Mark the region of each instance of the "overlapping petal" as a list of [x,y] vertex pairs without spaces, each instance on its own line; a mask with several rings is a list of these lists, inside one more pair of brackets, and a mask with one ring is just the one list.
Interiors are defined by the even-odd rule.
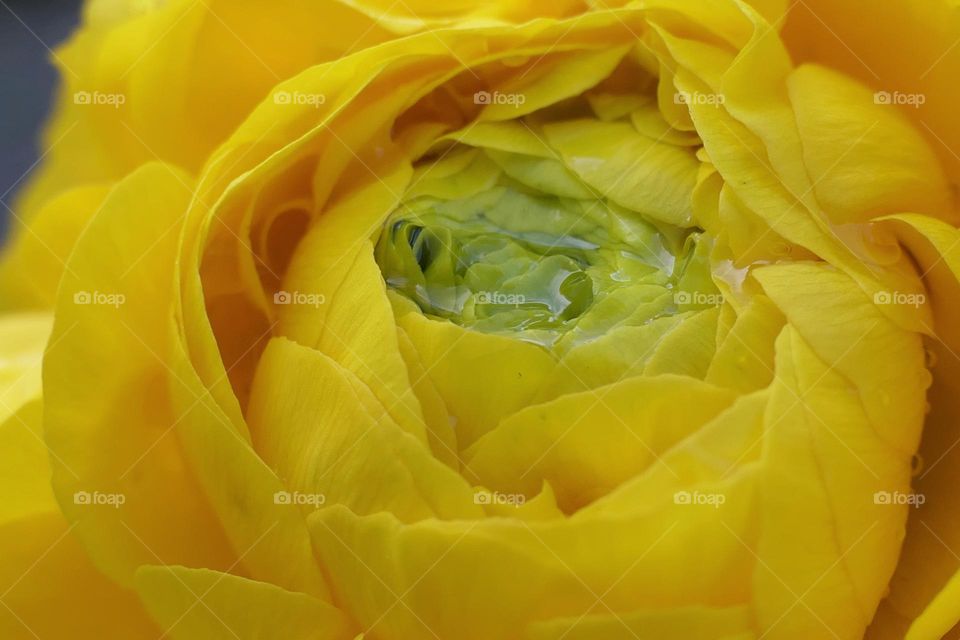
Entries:
[[[937,638],[957,625],[956,501],[953,497],[959,277],[954,164],[929,139],[954,140],[942,104],[909,115],[874,101],[873,89],[894,89],[919,63],[882,61],[873,39],[901,15],[910,34],[940,15],[931,9],[884,8],[857,61],[814,38],[820,10],[848,34],[854,3],[808,3],[650,0],[584,13],[578,1],[525,9],[501,2],[395,7],[379,2],[339,2],[351,30],[369,24],[376,46],[346,56],[341,42],[318,54],[301,3],[278,6],[279,22],[257,34],[248,54],[275,49],[283,25],[296,25],[297,55],[285,59],[281,84],[258,72],[245,79],[214,77],[224,33],[172,3],[153,16],[112,15],[102,3],[91,9],[92,32],[70,46],[110,50],[121,61],[164,24],[176,37],[143,63],[172,59],[192,69],[130,71],[129,90],[143,108],[119,124],[170,164],[148,163],[110,189],[78,185],[118,178],[148,159],[140,148],[102,136],[118,152],[72,182],[63,178],[64,146],[26,200],[58,195],[35,219],[38,230],[69,213],[72,228],[91,221],[74,247],[69,238],[43,256],[35,296],[59,282],[55,329],[44,365],[43,437],[53,451],[54,494],[82,551],[126,599],[133,593],[171,637],[237,637],[536,638]],[[590,312],[549,321],[545,334],[478,322],[471,283],[540,283],[546,260],[565,255],[555,244],[531,260],[540,218],[566,223],[571,210],[584,214],[553,235],[602,243],[627,239],[644,266],[591,289]],[[414,253],[393,254],[414,284],[392,281],[379,243],[390,215],[445,208],[450,233],[502,233],[524,246],[489,251],[491,262],[456,278],[457,247],[445,246],[442,278]],[[214,127],[143,101],[161,87],[200,113],[228,89],[242,97]],[[38,449],[7,429],[19,417],[36,437],[39,405],[27,403],[10,411],[0,433],[36,459]],[[34,482],[32,497],[4,508],[24,521],[51,498]],[[16,246],[9,263],[37,259],[44,234]],[[77,491],[124,497],[116,508],[77,503]],[[942,69],[918,88],[950,101]],[[254,32],[243,3],[223,10]],[[175,56],[193,36],[212,49]],[[36,521],[46,539],[64,523]],[[130,629],[150,629],[136,606]],[[469,215],[486,204],[479,228]],[[457,305],[424,304],[447,296]]]

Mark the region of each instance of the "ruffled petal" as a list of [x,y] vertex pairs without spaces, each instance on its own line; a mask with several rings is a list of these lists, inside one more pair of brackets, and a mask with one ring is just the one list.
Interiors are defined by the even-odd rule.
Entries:
[[[190,197],[189,182],[172,168],[149,164],[116,187],[86,230],[69,261],[60,290],[54,330],[44,364],[44,433],[51,449],[55,491],[69,521],[76,523],[76,531],[101,571],[128,585],[135,567],[160,557],[165,560],[216,565],[226,562],[223,534],[192,474],[187,469],[181,445],[170,431],[180,417],[169,402],[170,385],[181,384],[171,377],[169,366],[156,351],[169,349],[173,322],[156,311],[162,301],[170,299],[173,282],[170,256],[175,246],[177,223]],[[124,495],[125,501],[116,508],[75,504],[74,492]],[[140,211],[141,217],[130,217],[129,211]]]
[[306,594],[287,591],[272,584],[254,581],[240,576],[203,569],[192,569],[179,566],[144,566],[137,571],[136,580],[137,592],[145,606],[169,636],[177,640],[219,639],[250,640],[286,639],[335,640],[352,640],[356,633],[346,616],[336,608]]
[[[357,513],[391,512],[406,522],[430,517],[467,518],[480,516],[469,486],[453,471],[433,457],[426,445],[398,427],[359,379],[321,352],[279,338],[271,341],[260,362],[248,416],[255,447],[284,480],[289,490],[322,497],[315,507],[326,502],[345,505]],[[290,380],[290,371],[296,371],[296,379]]]
[[641,472],[664,452],[726,408],[734,399],[733,394],[691,378],[667,375],[652,377],[635,377],[591,391],[564,395],[550,402],[531,406],[511,416],[475,443],[466,453],[468,460],[465,472],[486,486],[505,492],[514,492],[533,497],[540,486],[545,479],[556,492],[559,504],[569,512],[591,502]]

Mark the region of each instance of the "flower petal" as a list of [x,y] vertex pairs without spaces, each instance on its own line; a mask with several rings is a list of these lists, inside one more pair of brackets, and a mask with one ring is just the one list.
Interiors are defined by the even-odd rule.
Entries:
[[7,240],[0,266],[0,298],[4,306],[24,308],[51,308],[55,299],[58,285],[73,244],[105,198],[110,188],[104,185],[89,185],[68,190],[51,199],[33,216],[26,218],[16,213],[12,219],[11,238]]
[[692,192],[696,182],[698,163],[692,151],[650,139],[640,134],[629,123],[608,123],[591,120],[579,120],[548,125],[543,129],[547,140],[560,153],[569,168],[594,189],[618,204],[654,219],[678,226],[689,226],[691,222],[691,206]]
[[928,363],[934,375],[928,397],[930,411],[926,418],[919,452],[915,490],[926,501],[910,513],[900,561],[890,585],[890,593],[881,606],[867,637],[878,640],[904,636],[908,629],[917,638],[940,638],[934,630],[948,630],[959,621],[954,584],[960,568],[960,563],[954,550],[960,548],[960,500],[955,489],[960,479],[960,450],[955,446],[960,415],[960,350],[960,242],[960,231],[944,222],[915,214],[894,216],[889,219],[922,272],[934,315],[930,328],[933,338],[927,341]]
[[687,607],[663,611],[636,612],[619,615],[602,613],[602,604],[596,608],[601,611],[581,618],[560,619],[532,625],[528,635],[531,640],[592,640],[598,638],[609,640],[752,640],[757,636],[753,631],[749,608],[744,606],[725,608]]
[[758,619],[771,638],[820,637],[860,637],[869,623],[895,567],[908,506],[897,499],[884,501],[882,496],[910,494],[911,461],[923,422],[924,395],[930,378],[925,372],[921,339],[888,320],[850,278],[822,264],[796,263],[759,268],[754,272],[766,292],[784,313],[789,323],[777,340],[776,367],[764,441],[762,488],[763,533],[756,551],[760,559],[755,577]]
[[99,572],[75,535],[75,525],[69,525],[59,513],[53,511],[12,522],[0,523],[0,552],[4,556],[0,568],[0,636],[12,640],[35,640],[39,638],[69,638],[79,640],[95,640],[109,637],[136,640],[156,640],[162,633],[151,621],[133,592],[119,586]]
[[248,418],[257,450],[285,481],[290,490],[323,495],[326,502],[346,505],[356,513],[392,512],[406,522],[434,516],[443,518],[480,516],[480,510],[473,502],[472,491],[460,476],[434,458],[425,445],[400,429],[388,416],[367,388],[354,375],[320,352],[278,337],[271,341],[261,360],[254,386]]
[[726,408],[735,399],[732,393],[687,377],[666,375],[653,377],[634,377],[591,391],[564,395],[550,402],[531,406],[505,419],[497,428],[478,440],[467,452],[466,474],[475,474],[481,484],[506,492],[515,492],[530,496],[537,492],[542,480],[549,482],[557,494],[558,502],[565,511],[571,512],[601,496],[640,472],[667,450]]
[[177,566],[144,566],[137,571],[136,580],[137,590],[146,607],[170,637],[180,640],[214,639],[255,640],[302,638],[316,640],[353,640],[356,632],[344,614],[337,609],[306,594],[286,591],[272,584],[254,581],[244,577],[203,569],[193,569]]
[[803,158],[810,175],[818,202],[830,218],[837,223],[863,222],[881,215],[912,211],[938,217],[955,217],[953,196],[939,160],[927,141],[902,112],[893,105],[878,103],[870,89],[839,73],[816,65],[803,65],[793,71],[787,83],[803,147]]
[[[160,556],[165,559],[216,564],[225,561],[223,536],[194,478],[185,468],[181,445],[168,434],[178,417],[168,403],[169,370],[154,351],[170,337],[156,308],[171,295],[173,275],[166,260],[174,246],[177,217],[185,210],[190,194],[186,179],[167,166],[149,165],[131,175],[114,189],[79,241],[69,262],[60,291],[52,344],[44,362],[45,392],[44,422],[47,441],[53,452],[54,487],[65,512],[99,568],[118,581],[129,584],[134,567]],[[117,508],[73,504],[76,491],[122,493],[127,500]],[[135,415],[135,429],[128,422]]]
[[466,448],[482,435],[496,426],[500,420],[530,403],[547,376],[557,366],[554,358],[537,345],[491,334],[485,334],[462,328],[450,322],[426,318],[417,311],[401,314],[397,321],[415,348],[426,375],[443,400],[452,419],[459,447]]

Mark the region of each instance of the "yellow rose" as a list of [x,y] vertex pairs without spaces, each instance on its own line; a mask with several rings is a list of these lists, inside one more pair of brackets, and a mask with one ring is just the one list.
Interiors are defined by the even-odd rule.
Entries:
[[[421,21],[429,2],[398,14],[386,1],[348,7],[385,33],[376,46],[301,57],[277,84],[267,77],[249,91],[256,108],[238,125],[207,132],[217,107],[202,101],[168,136],[169,154],[138,158],[89,180],[119,181],[108,190],[51,169],[34,184],[40,213],[26,223],[34,242],[48,245],[77,210],[68,193],[95,210],[81,234],[61,237],[66,264],[44,276],[60,286],[43,363],[42,429],[35,351],[48,334],[44,315],[10,314],[0,325],[9,364],[2,426],[3,510],[0,628],[6,637],[430,639],[932,639],[949,637],[960,618],[960,500],[955,493],[960,415],[960,232],[956,229],[960,134],[957,125],[960,17],[949,2],[863,4],[850,1],[647,0],[528,20],[506,2],[484,16],[466,1]],[[3,285],[29,293],[16,243]],[[219,60],[207,72],[227,84],[247,70]],[[265,49],[274,55],[303,42],[295,35]],[[305,13],[336,32],[317,8]],[[63,162],[83,161],[77,148]]]

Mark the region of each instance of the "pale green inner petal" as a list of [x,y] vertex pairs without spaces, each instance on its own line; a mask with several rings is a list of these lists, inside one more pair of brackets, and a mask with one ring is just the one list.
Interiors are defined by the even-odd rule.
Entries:
[[[627,209],[601,196],[573,172],[558,155],[547,157],[497,149],[474,148],[463,143],[440,159],[419,169],[402,205],[387,219],[375,253],[387,285],[417,304],[425,315],[445,319],[478,331],[506,335],[565,351],[621,325],[638,325],[686,310],[719,304],[711,276],[706,241],[698,230],[675,227]],[[649,304],[656,299],[666,300],[667,304]]]

